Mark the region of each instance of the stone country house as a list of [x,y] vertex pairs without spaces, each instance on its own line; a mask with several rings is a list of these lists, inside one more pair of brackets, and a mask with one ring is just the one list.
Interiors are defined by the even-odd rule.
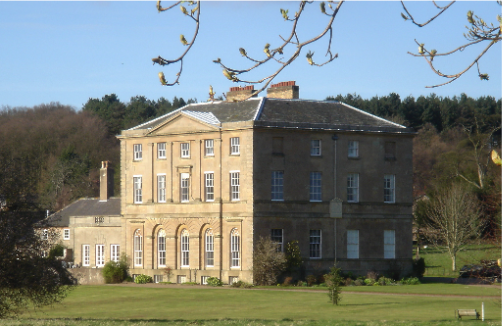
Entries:
[[[117,259],[118,252],[126,254],[130,259],[131,274],[148,274],[158,281],[164,280],[167,266],[173,271],[171,281],[181,283],[187,281],[205,282],[208,277],[215,276],[228,283],[238,280],[252,282],[253,248],[260,237],[270,237],[283,252],[288,241],[297,240],[308,272],[329,269],[335,262],[344,270],[364,275],[369,269],[382,272],[398,268],[405,275],[412,267],[412,139],[415,134],[413,130],[337,101],[299,100],[299,87],[293,82],[275,84],[267,90],[267,97],[254,97],[242,102],[236,102],[254,92],[253,87],[232,87],[225,101],[191,104],[145,123],[124,131],[119,135],[121,156],[121,188],[120,209],[116,206],[119,200],[105,195],[99,200],[80,200],[66,208],[69,217],[70,247],[74,249],[74,263],[81,266],[100,267],[104,261]],[[78,204],[88,207],[73,213],[71,207]],[[111,169],[104,164],[101,173]]]

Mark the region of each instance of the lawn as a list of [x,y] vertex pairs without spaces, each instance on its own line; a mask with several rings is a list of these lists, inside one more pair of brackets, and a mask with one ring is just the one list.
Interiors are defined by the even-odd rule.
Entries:
[[[96,324],[114,326],[122,320],[132,320],[139,325],[157,325],[145,322],[149,320],[160,325],[173,325],[176,320],[188,323],[221,324],[221,319],[232,319],[224,323],[228,325],[269,325],[328,325],[335,321],[344,325],[389,325],[392,321],[392,325],[449,325],[453,322],[458,325],[454,317],[454,310],[461,308],[475,308],[481,311],[481,302],[485,301],[485,317],[493,325],[500,325],[500,297],[483,298],[469,297],[411,296],[380,294],[372,295],[344,292],[341,306],[333,306],[329,304],[326,292],[306,292],[259,290],[196,288],[181,288],[174,286],[165,286],[156,288],[109,286],[80,286],[71,292],[63,304],[37,312],[30,311],[21,316],[23,323],[6,325],[44,325],[42,321],[30,321],[30,318],[41,319],[58,318],[62,325],[70,325],[74,322],[78,325],[94,325],[92,319],[105,319]],[[60,318],[70,318],[66,322]],[[83,318],[75,322],[74,318]],[[50,325],[57,325],[54,320]],[[472,323],[466,319],[465,324]]]
[[[469,264],[479,264],[480,260],[495,260],[501,258],[502,251],[500,245],[486,244],[474,244],[468,246],[462,251],[458,253],[457,260],[457,272],[452,272],[452,264],[450,256],[445,252],[433,247],[429,246],[426,249],[420,248],[420,257],[424,258],[427,267],[425,276],[441,276],[458,277],[458,271],[463,266]],[[415,250],[413,253],[413,257],[415,257]]]

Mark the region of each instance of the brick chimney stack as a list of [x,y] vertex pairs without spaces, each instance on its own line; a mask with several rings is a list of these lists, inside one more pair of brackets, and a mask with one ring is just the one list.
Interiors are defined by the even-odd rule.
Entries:
[[[251,86],[237,87],[231,87],[229,93],[228,91],[226,95],[228,103],[229,102],[238,101],[241,101],[248,97],[255,91],[254,86],[255,85],[249,85]],[[256,98],[256,95],[252,96]]]
[[107,161],[102,161],[102,166],[100,170],[100,201],[105,202],[111,197],[113,196],[113,187],[114,171],[111,167],[111,162]]
[[272,85],[271,87],[267,89],[267,98],[293,99],[299,99],[299,86],[295,86],[295,81],[289,81],[285,82],[281,82],[277,84]]

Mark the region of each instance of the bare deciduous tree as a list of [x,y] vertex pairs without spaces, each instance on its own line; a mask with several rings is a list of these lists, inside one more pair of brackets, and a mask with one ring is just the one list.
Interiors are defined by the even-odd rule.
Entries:
[[425,224],[424,236],[437,247],[445,247],[452,260],[452,270],[456,272],[456,261],[457,253],[465,247],[471,239],[478,237],[482,228],[482,224],[479,219],[480,215],[480,209],[478,201],[473,194],[468,191],[466,187],[458,183],[455,183],[450,186],[439,189],[434,197],[429,203],[427,210],[428,219]]

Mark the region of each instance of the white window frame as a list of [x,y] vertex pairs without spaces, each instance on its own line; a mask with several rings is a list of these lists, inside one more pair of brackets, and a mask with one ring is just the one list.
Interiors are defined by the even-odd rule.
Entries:
[[231,232],[230,240],[231,256],[231,268],[236,268],[240,267],[240,237],[239,233],[237,229],[233,229]]
[[44,229],[40,235],[40,239],[44,241],[47,241],[49,237],[49,234],[48,229]]
[[230,154],[233,155],[239,155],[240,153],[240,137],[233,137],[231,138],[230,139]]
[[181,232],[180,237],[180,266],[183,267],[189,267],[189,242],[190,242],[189,238],[189,234],[187,230],[183,229]]
[[161,267],[165,267],[166,265],[166,235],[165,231],[162,229],[158,232],[157,241],[157,246],[158,266]]
[[162,143],[158,143],[157,145],[157,149],[158,159],[166,159],[166,143],[164,142]]
[[209,172],[204,172],[204,176],[205,194],[205,201],[208,202],[214,202],[214,172],[212,171],[207,171]]
[[214,235],[212,229],[207,229],[205,233],[205,263],[206,267],[214,267]]
[[116,244],[111,244],[110,247],[110,260],[116,262],[118,262],[120,259],[120,245]]
[[384,230],[384,259],[395,259],[395,230]]
[[209,139],[205,140],[205,156],[214,156],[214,140],[212,139]]
[[159,203],[165,203],[166,201],[166,174],[164,173],[162,174],[157,174],[157,189],[158,197],[157,199]]
[[359,142],[357,141],[348,141],[348,157],[351,158],[358,158],[359,156]]
[[138,161],[142,160],[142,144],[134,144],[133,147],[133,155],[134,161]]
[[284,201],[284,171],[272,171],[271,184],[271,200],[274,201]]
[[142,202],[142,176],[140,175],[137,175],[133,176],[133,196],[134,204],[141,204]]
[[358,203],[359,201],[359,174],[355,173],[351,174],[347,174],[347,202],[352,203]]
[[231,201],[240,201],[240,171],[230,171],[230,187]]
[[314,139],[316,140],[311,140],[311,146],[310,155],[313,156],[321,156],[322,152],[322,141],[319,139]]
[[384,203],[395,203],[395,175],[384,175]]
[[208,284],[207,281],[209,277],[210,279],[210,276],[201,276],[201,283],[202,285],[206,285]]
[[189,173],[181,173],[180,176],[180,202],[185,203],[189,202],[190,192],[190,177]]
[[134,266],[142,266],[143,264],[143,259],[142,261],[143,256],[143,252],[142,248],[143,244],[143,239],[142,234],[140,229],[138,229],[134,232],[133,239],[133,248]]
[[321,259],[322,257],[322,230],[318,229],[312,229],[310,230],[309,243],[309,258],[312,259]]
[[86,244],[82,245],[82,266],[90,266],[90,245]]
[[347,230],[347,259],[359,259],[359,230]]
[[271,240],[277,247],[276,251],[278,252],[282,252],[284,251],[283,242],[284,241],[283,234],[283,229],[271,229]]
[[105,245],[101,244],[97,244],[95,247],[95,251],[96,255],[95,257],[96,263],[96,267],[103,267],[105,264],[105,255],[104,248],[105,250]]
[[185,142],[180,144],[180,148],[181,158],[190,158],[190,144],[189,142]]
[[322,176],[321,172],[311,172],[310,175],[310,195],[309,193],[310,202],[322,202]]
[[70,240],[70,229],[64,229],[63,232],[63,239],[66,240]]

